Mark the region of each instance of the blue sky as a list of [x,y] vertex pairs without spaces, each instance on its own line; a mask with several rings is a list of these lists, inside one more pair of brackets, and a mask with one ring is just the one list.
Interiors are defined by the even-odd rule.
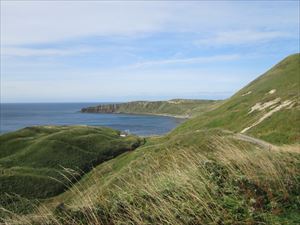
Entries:
[[240,2],[228,1],[184,1],[180,2],[142,1],[114,2],[76,1],[1,1],[1,102],[102,102],[140,100],[155,100],[177,98],[197,98],[222,99],[228,97],[288,55],[299,51],[299,1],[244,1]]

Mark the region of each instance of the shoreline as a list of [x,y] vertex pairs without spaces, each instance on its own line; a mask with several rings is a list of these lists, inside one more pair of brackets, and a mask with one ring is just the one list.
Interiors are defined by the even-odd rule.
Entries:
[[170,117],[179,119],[186,120],[191,118],[191,116],[178,115],[168,114],[145,113],[136,113],[130,112],[132,113],[122,112],[112,112],[108,113],[102,112],[85,112],[79,111],[82,113],[99,114],[122,114],[127,115],[125,114],[130,115],[146,115],[157,116]]

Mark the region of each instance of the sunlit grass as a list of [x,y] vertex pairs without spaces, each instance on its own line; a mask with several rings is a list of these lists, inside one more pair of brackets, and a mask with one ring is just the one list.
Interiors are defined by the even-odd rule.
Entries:
[[[296,207],[297,203],[296,192],[299,188],[299,149],[295,146],[285,146],[274,149],[268,150],[246,145],[238,144],[220,136],[215,136],[212,142],[208,142],[204,151],[200,148],[191,147],[174,149],[167,148],[156,154],[150,153],[143,156],[143,160],[134,160],[112,177],[108,188],[97,186],[101,177],[94,176],[80,187],[80,183],[71,189],[76,200],[67,204],[61,204],[52,210],[44,206],[38,208],[38,212],[31,216],[20,217],[16,215],[11,221],[7,220],[6,224],[34,224],[58,224],[156,224],[274,224],[286,221],[280,217],[285,213],[287,205]],[[95,187],[83,192],[85,186]],[[292,217],[288,222],[292,223],[296,218]],[[292,211],[298,210],[296,208],[288,209]]]

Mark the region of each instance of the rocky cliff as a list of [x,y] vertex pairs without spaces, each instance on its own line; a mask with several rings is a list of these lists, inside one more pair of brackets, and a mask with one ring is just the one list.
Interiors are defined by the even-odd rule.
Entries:
[[189,117],[199,113],[208,111],[216,107],[222,101],[206,100],[200,100],[178,99],[175,99],[167,101],[137,101],[125,103],[113,104],[102,104],[95,106],[80,109],[82,113],[120,113],[143,114],[147,114],[162,115],[184,117]]

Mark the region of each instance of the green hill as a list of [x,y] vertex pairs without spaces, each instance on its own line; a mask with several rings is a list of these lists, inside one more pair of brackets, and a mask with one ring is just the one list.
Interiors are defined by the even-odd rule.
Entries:
[[[85,173],[90,171],[93,167],[118,155],[127,151],[135,149],[141,144],[141,140],[134,136],[120,137],[120,132],[108,128],[104,128],[83,126],[44,126],[40,127],[30,127],[14,132],[5,134],[0,136],[0,196],[3,206],[5,203],[4,199],[8,199],[6,194],[16,194],[30,199],[43,198],[54,196],[64,191],[69,184],[69,182],[64,175],[74,180],[74,178],[78,179]],[[69,173],[73,170],[77,172],[73,174]],[[67,172],[64,168],[68,168]]]
[[175,133],[182,132],[193,129],[194,130],[208,128],[215,128],[217,127],[227,129],[232,131],[245,133],[273,143],[279,144],[300,143],[300,104],[299,100],[300,92],[300,54],[295,54],[286,58],[264,74],[253,81],[226,101],[218,108],[188,121],[174,131]]
[[113,104],[104,104],[96,106],[89,107],[81,109],[81,112],[88,113],[118,113],[141,114],[148,114],[161,115],[182,117],[187,118],[195,115],[200,113],[209,111],[217,107],[222,101],[210,100],[199,100],[177,99],[173,99],[168,101],[137,101],[125,103]]
[[[297,147],[285,147],[268,149],[236,139],[232,134],[216,129],[210,129],[197,132],[188,132],[165,137],[148,139],[147,144],[133,151],[121,155],[98,166],[84,177],[70,190],[44,204],[30,221],[40,225],[42,221],[55,221],[59,224],[69,224],[71,220],[77,224],[218,224],[295,224],[300,218],[298,212],[300,208],[298,194],[300,186],[299,173],[300,154]],[[47,217],[53,211],[54,215]]]

